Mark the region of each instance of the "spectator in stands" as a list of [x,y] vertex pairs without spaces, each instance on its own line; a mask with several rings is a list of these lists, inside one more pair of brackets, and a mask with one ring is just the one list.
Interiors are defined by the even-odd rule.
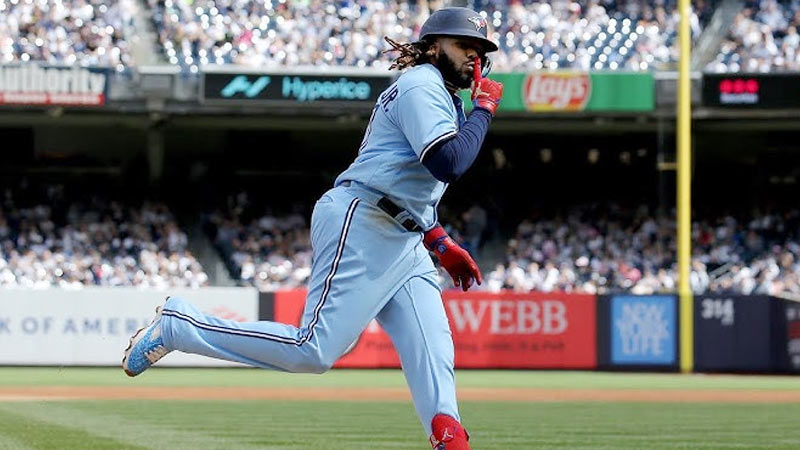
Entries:
[[488,218],[486,210],[477,203],[471,206],[468,210],[463,213],[462,218],[464,225],[464,248],[475,257],[479,257],[485,233],[487,232]]

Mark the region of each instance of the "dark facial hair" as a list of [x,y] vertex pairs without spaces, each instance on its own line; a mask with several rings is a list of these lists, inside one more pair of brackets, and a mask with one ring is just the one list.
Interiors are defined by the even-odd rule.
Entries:
[[454,87],[458,89],[465,89],[470,87],[472,80],[471,74],[466,74],[457,68],[456,65],[442,49],[439,49],[435,65],[441,73],[446,84]]

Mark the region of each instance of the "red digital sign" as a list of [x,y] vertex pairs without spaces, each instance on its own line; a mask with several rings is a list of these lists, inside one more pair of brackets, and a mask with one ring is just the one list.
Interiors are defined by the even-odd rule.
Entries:
[[719,84],[719,89],[720,103],[725,104],[757,104],[759,99],[759,83],[756,79],[750,78],[735,78],[733,79],[723,79]]
[[753,73],[740,73],[736,74],[703,74],[703,105],[710,107],[755,108],[800,108],[800,74],[794,73],[771,73],[767,74]]

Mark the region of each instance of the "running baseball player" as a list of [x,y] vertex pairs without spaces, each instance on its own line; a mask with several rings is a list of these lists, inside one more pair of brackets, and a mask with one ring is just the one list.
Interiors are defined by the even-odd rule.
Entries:
[[[486,53],[498,50],[488,38],[486,21],[477,13],[466,8],[444,8],[433,13],[423,25],[418,42],[402,44],[386,39],[400,53],[391,67],[406,71],[378,97],[355,162],[336,179],[334,186],[317,201],[311,219],[313,266],[301,327],[266,321],[242,323],[205,315],[188,302],[171,296],[157,311],[154,321],[134,335],[124,353],[123,370],[130,376],[137,376],[170,351],[181,351],[288,372],[324,373],[356,340],[373,317],[391,337],[401,361],[418,416],[435,450],[469,450],[468,435],[460,422],[454,382],[454,348],[430,250],[463,291],[482,281],[479,269],[469,254],[457,245],[437,222],[437,206],[448,184],[456,180],[474,163],[501,98],[503,85],[484,77],[481,69],[487,65]],[[471,88],[474,108],[466,118],[457,90]]]

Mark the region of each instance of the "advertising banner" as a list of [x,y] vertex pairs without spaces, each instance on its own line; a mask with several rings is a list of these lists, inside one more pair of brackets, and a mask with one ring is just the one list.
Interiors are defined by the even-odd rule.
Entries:
[[771,343],[770,330],[772,322],[771,315],[771,299],[766,296],[700,295],[695,297],[694,308],[694,358],[696,371],[765,371],[771,369]]
[[[175,295],[189,300],[205,313],[237,321],[253,321],[258,319],[258,295],[255,289],[236,288],[173,289],[168,292],[150,291],[132,288],[87,288],[79,290],[49,289],[41,290],[3,289],[0,298],[0,365],[119,365],[130,336],[153,319],[156,306],[163,304],[166,295]],[[236,364],[200,356],[173,352],[164,357],[158,365],[199,366],[231,366]]]
[[363,102],[374,103],[381,92],[388,87],[392,79],[390,72],[385,75],[319,74],[271,73],[228,73],[206,72],[203,76],[202,100],[206,102],[238,103],[269,102],[279,102],[296,104],[323,103],[354,103]]
[[615,365],[674,365],[677,360],[677,302],[675,296],[640,296],[616,295],[611,297],[610,313],[611,325],[610,362]]
[[108,80],[108,69],[80,67],[49,67],[31,63],[20,65],[0,65],[0,105],[52,105],[75,106],[101,106],[106,103]]
[[[590,369],[596,367],[596,339],[595,296],[589,295],[554,293],[510,293],[462,292],[453,290],[444,292],[443,300],[453,334],[456,356],[455,363],[458,368],[561,368]],[[400,367],[399,360],[388,335],[373,321],[350,350],[336,363],[335,367]],[[305,290],[277,292],[274,299],[276,321],[299,325],[305,299]]]
[[[655,110],[655,81],[651,73],[600,72],[596,73],[576,72],[534,72],[530,73],[505,73],[491,74],[490,78],[504,83],[504,94],[499,111],[525,111],[538,113],[596,111],[619,112],[642,112]],[[462,95],[466,104],[470,104],[468,100],[469,94],[466,90]]]
[[800,107],[800,74],[794,73],[751,74],[745,73],[738,73],[734,74],[704,74],[702,91],[703,105],[710,107],[741,108],[795,108]]
[[785,310],[787,325],[787,332],[786,347],[788,354],[789,371],[800,372],[800,303],[791,301],[785,301]]

